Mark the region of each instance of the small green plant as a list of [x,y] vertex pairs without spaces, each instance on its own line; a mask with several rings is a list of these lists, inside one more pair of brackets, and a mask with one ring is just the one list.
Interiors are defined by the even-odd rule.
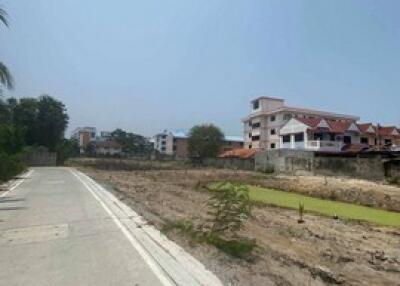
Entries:
[[209,229],[210,233],[228,234],[235,235],[238,230],[240,230],[245,220],[250,217],[251,211],[251,203],[249,195],[249,191],[246,186],[229,182],[225,182],[218,185],[212,189],[213,195],[208,202],[209,210],[208,212],[209,218],[208,222],[210,223]]
[[303,219],[304,208],[304,204],[303,203],[299,203],[299,216],[298,223],[304,223],[305,221]]
[[249,259],[253,250],[257,247],[255,240],[246,239],[238,237],[237,232],[242,228],[244,221],[250,217],[251,213],[251,205],[248,188],[245,186],[228,182],[224,182],[217,185],[212,188],[203,187],[213,193],[207,204],[209,209],[207,222],[196,227],[193,223],[185,221],[171,222],[166,223],[162,230],[167,233],[172,230],[176,230],[192,239],[192,241],[211,244],[222,251],[236,258]]

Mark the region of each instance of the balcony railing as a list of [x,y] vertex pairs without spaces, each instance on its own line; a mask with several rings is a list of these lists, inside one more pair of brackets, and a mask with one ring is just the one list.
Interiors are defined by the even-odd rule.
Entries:
[[310,140],[312,141],[307,141],[305,145],[305,149],[319,150],[334,151],[340,151],[344,145],[343,142],[336,141],[332,141],[314,140]]
[[281,148],[288,149],[301,149],[305,150],[324,151],[340,151],[342,148],[344,144],[342,142],[332,141],[310,140],[312,141],[302,142],[284,142],[281,147]]

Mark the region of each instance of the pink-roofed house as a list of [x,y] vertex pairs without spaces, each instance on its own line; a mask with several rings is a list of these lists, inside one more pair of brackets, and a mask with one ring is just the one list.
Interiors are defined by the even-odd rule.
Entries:
[[312,119],[306,118],[291,118],[280,130],[280,148],[285,149],[298,149],[329,152],[340,152],[345,145],[356,144],[360,144],[360,131],[355,122],[349,121],[336,121],[324,118],[316,118]]
[[[338,123],[333,122],[355,123],[360,118],[355,116],[303,108],[285,106],[284,99],[262,96],[251,101],[251,112],[246,118],[242,119],[244,126],[244,147],[248,149],[271,149],[284,148],[283,144],[288,142],[282,142],[281,134],[281,128],[294,118],[307,121],[312,126],[320,123],[317,118],[323,118],[326,120],[322,124],[328,124],[327,120],[331,123],[334,132],[343,127]],[[302,135],[298,134],[295,140],[300,140]],[[298,124],[302,123],[306,124],[298,120]]]

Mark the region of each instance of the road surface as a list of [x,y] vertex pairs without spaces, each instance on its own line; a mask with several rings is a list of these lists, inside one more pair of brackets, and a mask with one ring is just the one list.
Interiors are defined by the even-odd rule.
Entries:
[[[218,279],[206,270],[198,266],[198,262],[159,234],[154,234],[155,230],[151,227],[143,227],[138,224],[140,217],[87,177],[73,169],[65,168],[34,168],[8,192],[0,194],[0,285],[41,285],[94,285],[98,286],[107,285],[150,285],[154,286],[163,285],[221,285]],[[194,273],[186,266],[193,262]],[[175,251],[178,258],[170,256]]]

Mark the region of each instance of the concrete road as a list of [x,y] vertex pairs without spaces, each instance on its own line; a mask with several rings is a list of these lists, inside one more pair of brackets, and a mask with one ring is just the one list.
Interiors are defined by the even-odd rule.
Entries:
[[150,285],[155,286],[167,284],[141,253],[134,247],[116,220],[93,195],[83,181],[73,174],[69,168],[35,168],[21,184],[8,193],[0,194],[0,243],[0,285],[27,285],[31,286],[60,285],[119,285]]

